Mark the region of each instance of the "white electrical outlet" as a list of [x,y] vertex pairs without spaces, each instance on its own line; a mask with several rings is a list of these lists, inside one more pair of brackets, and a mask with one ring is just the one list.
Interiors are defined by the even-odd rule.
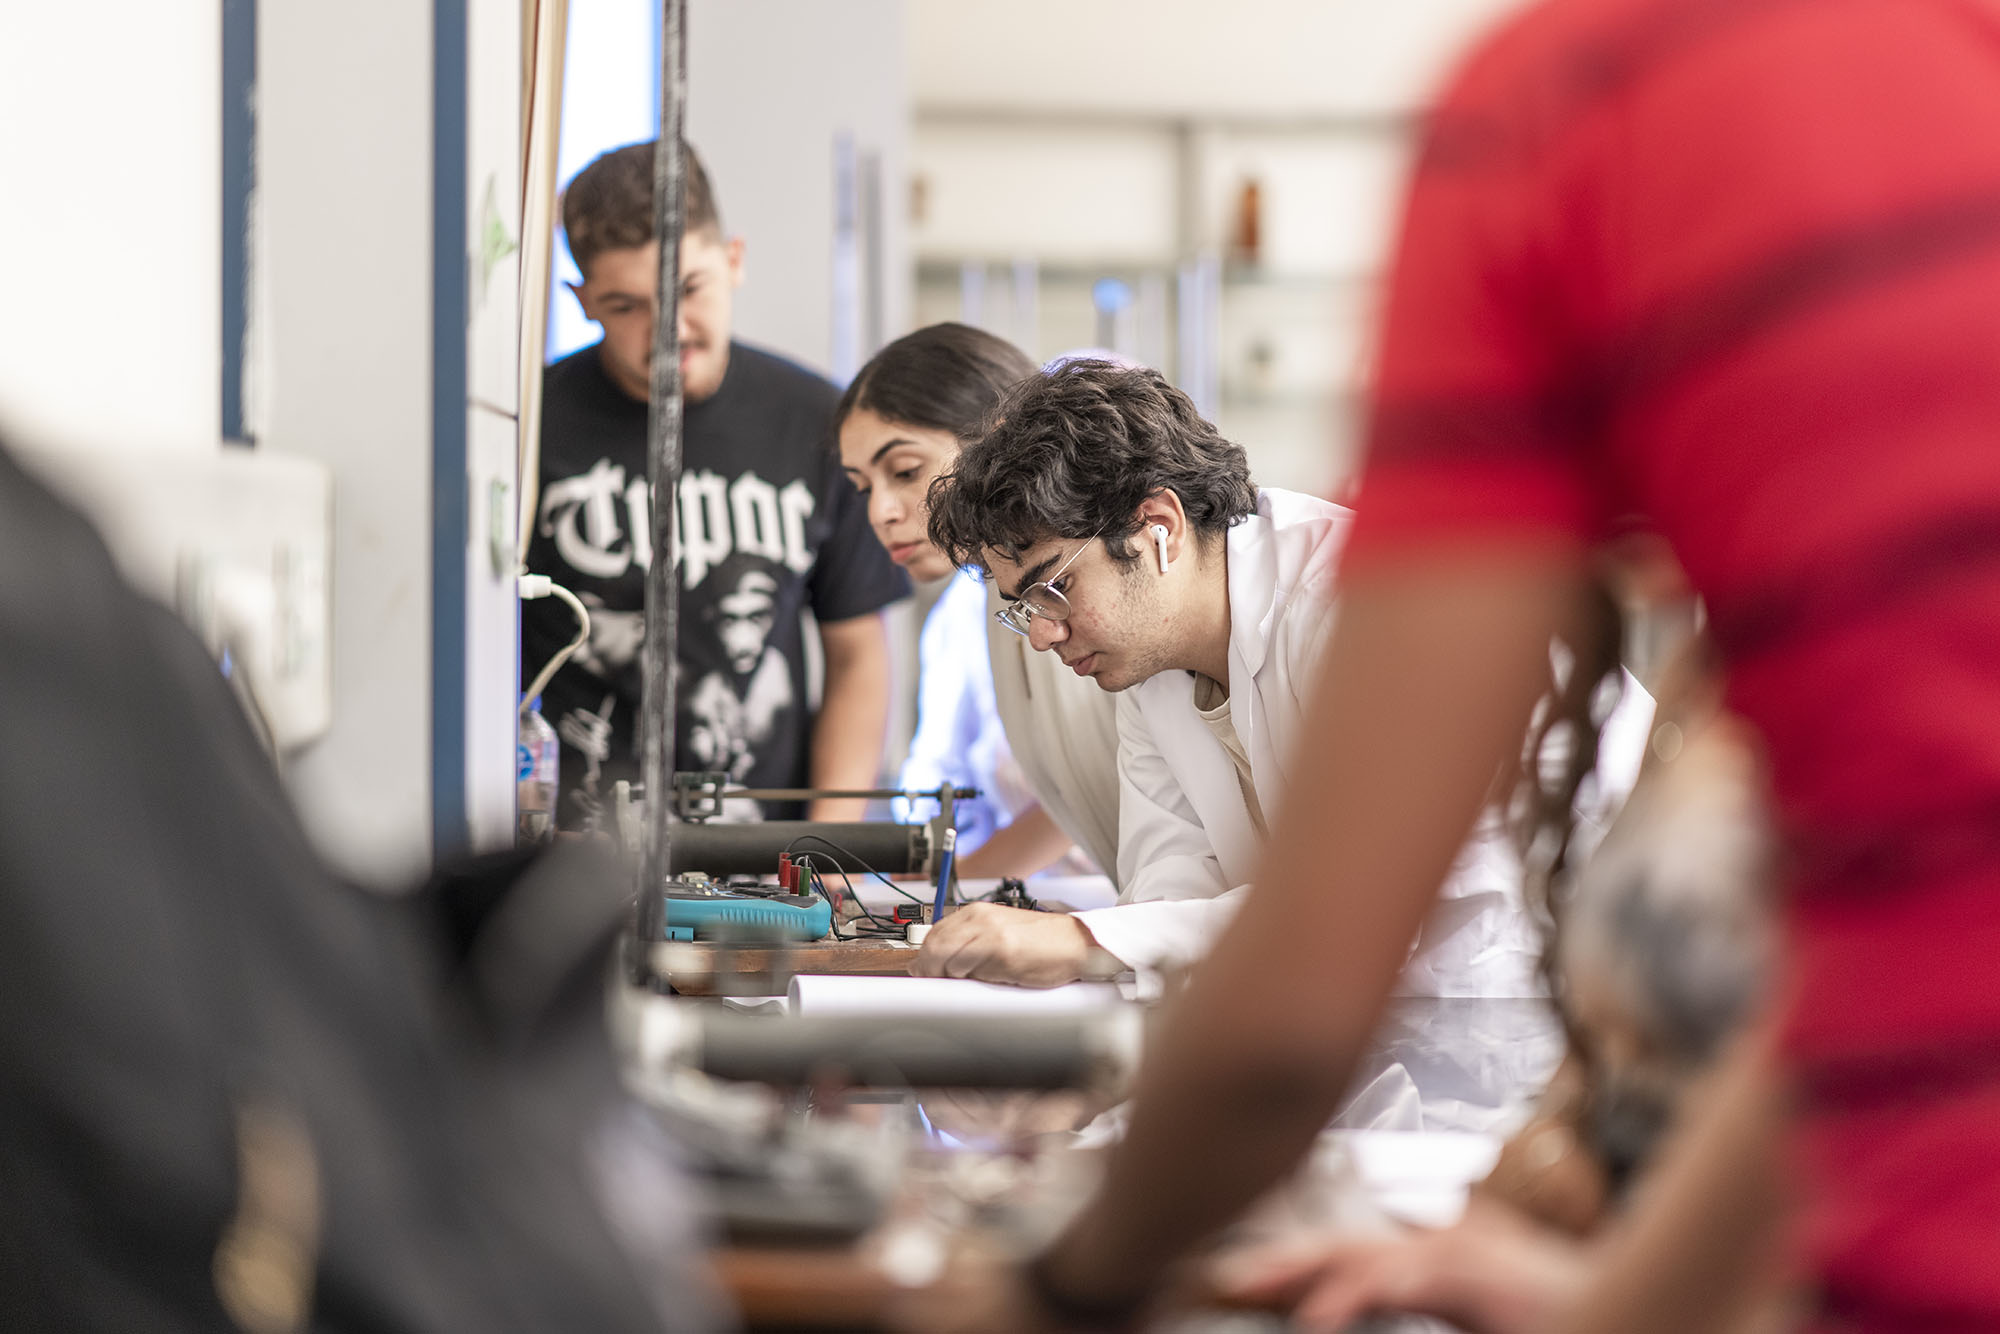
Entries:
[[126,577],[142,591],[178,611],[216,658],[240,673],[276,751],[283,754],[325,733],[331,722],[330,474],[324,466],[302,458],[220,447],[214,453],[29,450],[21,460],[92,519]]

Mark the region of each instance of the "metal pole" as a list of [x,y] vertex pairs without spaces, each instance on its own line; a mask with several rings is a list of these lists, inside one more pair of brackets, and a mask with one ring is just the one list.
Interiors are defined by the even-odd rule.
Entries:
[[679,259],[684,225],[685,167],[682,150],[686,89],[686,0],[662,0],[660,112],[654,171],[655,232],[659,253],[655,328],[650,370],[648,475],[652,499],[652,558],[646,573],[643,665],[642,772],[648,799],[639,886],[642,892],[670,879],[671,775],[674,760],[675,684],[678,608],[675,529],[682,456],[683,405],[678,336]]

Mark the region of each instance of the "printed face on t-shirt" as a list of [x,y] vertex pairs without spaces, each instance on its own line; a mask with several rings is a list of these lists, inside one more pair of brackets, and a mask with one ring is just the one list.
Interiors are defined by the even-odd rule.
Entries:
[[893,560],[919,579],[941,579],[953,573],[949,559],[928,540],[927,493],[932,480],[949,469],[959,451],[959,440],[947,431],[893,422],[868,409],[856,409],[840,424],[839,441],[843,470],[865,500],[870,526]]
[[[727,369],[735,287],[742,281],[742,241],[724,239],[708,228],[683,238],[681,252],[678,332],[684,400],[692,404],[706,400],[720,388]],[[587,317],[599,324],[604,334],[601,355],[605,371],[619,388],[635,399],[646,400],[655,320],[658,245],[650,242],[642,246],[602,251],[592,259],[584,282],[572,287]]]
[[765,570],[752,570],[745,573],[734,589],[716,600],[714,610],[717,634],[734,672],[740,677],[747,677],[755,670],[762,655],[774,621],[778,588],[776,579]]

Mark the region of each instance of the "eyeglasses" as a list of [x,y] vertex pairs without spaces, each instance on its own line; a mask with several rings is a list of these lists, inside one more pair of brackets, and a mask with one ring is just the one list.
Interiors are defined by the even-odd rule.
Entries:
[[1025,638],[1030,635],[1032,619],[1037,616],[1054,621],[1065,621],[1072,612],[1065,595],[1053,585],[1085,549],[1101,535],[1101,529],[1076,548],[1048,578],[1023,589],[1018,597],[994,612],[995,620]]

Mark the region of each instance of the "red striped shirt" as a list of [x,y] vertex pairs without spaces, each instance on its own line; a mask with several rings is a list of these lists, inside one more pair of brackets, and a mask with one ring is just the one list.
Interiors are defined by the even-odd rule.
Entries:
[[1441,101],[1412,188],[1379,361],[1375,417],[1349,561],[1359,565],[1446,543],[1591,542],[1616,514],[1639,512],[1668,537],[1709,606],[1732,671],[1732,704],[1763,731],[1796,867],[1789,911],[1795,990],[1789,1045],[1807,1099],[1801,1139],[1815,1181],[1809,1240],[1832,1311],[1853,1328],[2000,1328],[2000,13],[1982,0],[1559,0],[1536,8],[1485,43]]

